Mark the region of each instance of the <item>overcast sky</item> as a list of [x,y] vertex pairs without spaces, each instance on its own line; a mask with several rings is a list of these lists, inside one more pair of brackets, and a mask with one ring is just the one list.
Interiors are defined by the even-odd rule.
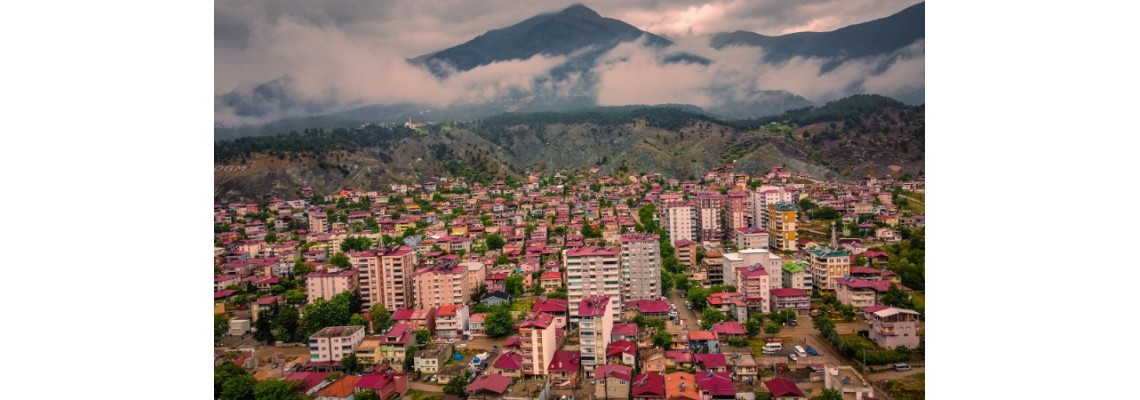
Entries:
[[404,60],[460,44],[489,30],[509,26],[537,14],[558,11],[574,3],[582,3],[605,17],[622,20],[639,28],[669,38],[686,47],[707,47],[707,34],[743,30],[772,35],[803,31],[825,31],[886,17],[918,2],[914,0],[737,0],[703,1],[678,0],[582,1],[554,1],[482,0],[478,2],[433,0],[403,1],[336,0],[223,0],[215,3],[215,94],[223,94],[243,85],[257,84],[288,74],[295,77],[305,93],[349,98],[361,101],[422,101],[438,103],[470,98],[503,85],[500,81],[521,81],[556,64],[559,60],[540,57],[482,71],[471,71],[449,82],[431,82],[431,77],[405,64]]

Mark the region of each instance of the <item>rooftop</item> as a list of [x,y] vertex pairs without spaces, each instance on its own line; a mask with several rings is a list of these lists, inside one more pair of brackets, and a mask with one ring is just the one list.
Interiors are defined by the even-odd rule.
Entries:
[[350,336],[358,332],[363,331],[364,326],[339,326],[335,327],[326,327],[309,337],[312,338],[324,338],[343,337]]

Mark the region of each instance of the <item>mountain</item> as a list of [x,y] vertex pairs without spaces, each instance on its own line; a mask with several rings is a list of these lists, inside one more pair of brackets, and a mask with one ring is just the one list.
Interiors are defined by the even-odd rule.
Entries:
[[[924,37],[925,31],[925,2],[916,4],[888,17],[845,27],[831,32],[801,32],[778,36],[766,36],[752,32],[740,31],[715,35],[709,43],[715,48],[720,49],[730,46],[743,46],[760,47],[765,49],[765,60],[769,62],[781,62],[796,56],[848,59],[887,54],[905,47]],[[839,64],[830,64],[832,69]]]
[[619,43],[638,40],[644,36],[648,45],[661,48],[671,46],[672,42],[662,37],[651,34],[619,20],[601,17],[597,12],[581,4],[576,4],[556,13],[537,15],[509,27],[489,31],[463,44],[433,53],[427,54],[410,60],[413,64],[426,65],[436,76],[447,76],[450,70],[463,71],[500,61],[528,59],[536,55],[563,56],[589,48],[589,53],[579,56],[591,68],[593,58],[611,49]]
[[347,186],[365,190],[377,189],[393,182],[414,182],[433,176],[459,176],[484,182],[529,171],[547,172],[601,166],[603,174],[660,173],[670,178],[690,179],[713,167],[733,162],[736,170],[757,175],[776,165],[827,179],[861,178],[867,174],[918,174],[924,170],[924,106],[909,106],[886,97],[861,95],[761,119],[725,122],[689,106],[633,106],[592,108],[569,112],[509,113],[474,121],[433,124],[414,130],[399,126],[368,125],[351,129],[308,129],[283,135],[244,138],[215,142],[215,178],[215,195],[221,198],[283,194],[307,185],[325,193]]

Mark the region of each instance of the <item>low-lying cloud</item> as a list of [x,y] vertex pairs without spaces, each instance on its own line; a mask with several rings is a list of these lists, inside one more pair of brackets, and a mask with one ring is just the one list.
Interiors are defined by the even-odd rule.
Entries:
[[[592,70],[554,76],[551,71],[572,57],[536,56],[526,60],[502,61],[439,78],[407,59],[460,44],[488,30],[509,26],[541,12],[554,12],[577,1],[523,2],[500,0],[472,3],[430,1],[383,4],[362,0],[251,0],[218,2],[215,6],[215,122],[230,125],[342,110],[369,104],[415,103],[435,107],[469,103],[525,101],[536,96],[589,96],[602,105],[684,103],[713,108],[735,103],[772,101],[774,92],[786,91],[817,103],[854,93],[876,93],[921,103],[924,85],[924,43],[920,41],[892,54],[847,61],[825,73],[820,72],[827,59],[798,57],[776,64],[762,62],[764,48],[730,47],[718,51],[709,47],[709,34],[739,29],[774,35],[807,29],[824,31],[889,15],[914,3],[910,1],[832,0],[794,2],[774,1],[740,1],[637,0],[623,3],[586,4],[605,17],[619,19],[677,43],[666,49],[649,48],[639,43],[623,43],[603,55]],[[667,57],[681,52],[710,59],[712,63],[664,62]],[[276,80],[275,85],[261,85]]]

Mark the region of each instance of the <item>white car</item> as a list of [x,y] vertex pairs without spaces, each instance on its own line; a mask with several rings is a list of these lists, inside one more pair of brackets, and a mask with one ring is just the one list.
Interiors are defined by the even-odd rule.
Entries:
[[292,371],[293,367],[293,365],[286,365],[284,368],[284,372],[288,372]]
[[798,359],[797,355],[793,353],[788,356],[791,361],[797,361]]

